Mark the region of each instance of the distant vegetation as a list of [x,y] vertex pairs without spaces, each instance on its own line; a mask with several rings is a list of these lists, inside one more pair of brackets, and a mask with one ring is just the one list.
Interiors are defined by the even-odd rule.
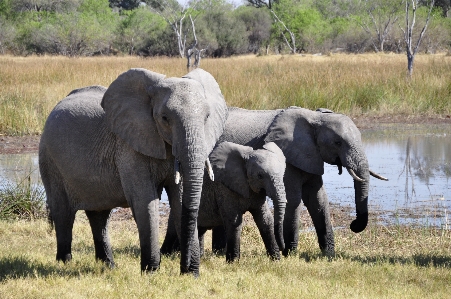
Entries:
[[[418,115],[441,116],[451,115],[451,56],[442,54],[430,55],[419,55],[416,61],[416,73],[411,80],[407,80],[406,58],[404,54],[361,54],[357,55],[336,54],[323,56],[305,55],[274,55],[258,57],[253,55],[215,59],[203,59],[202,67],[213,75],[218,82],[228,105],[251,109],[269,109],[282,108],[294,105],[312,109],[322,107],[353,116],[369,115],[374,116]],[[22,57],[0,56],[0,134],[18,135],[29,134],[39,134],[49,113],[58,102],[74,89],[90,85],[99,85],[108,86],[121,73],[133,67],[141,67],[170,76],[182,76],[187,73],[185,60],[178,58],[152,58],[144,59],[137,57],[91,57],[72,59],[65,57]]]
[[[290,52],[285,39],[291,39],[284,26],[292,32],[295,39],[295,50],[299,53],[319,53],[340,52],[355,53],[388,51],[398,53],[405,52],[405,43],[401,28],[405,26],[405,12],[404,1],[382,0],[229,0],[203,0],[179,1],[187,6],[182,6],[175,0],[149,0],[145,1],[129,0],[0,0],[0,53],[17,55],[44,54],[74,56],[115,55],[166,56],[184,56],[194,42],[193,27],[188,16],[192,17],[197,37],[197,49],[203,49],[203,57],[223,57],[242,54],[277,54]],[[451,5],[448,1],[436,0],[432,19],[420,48],[422,53],[448,52],[451,44],[451,19],[448,14]],[[419,0],[415,33],[417,36],[423,25],[429,1]]]

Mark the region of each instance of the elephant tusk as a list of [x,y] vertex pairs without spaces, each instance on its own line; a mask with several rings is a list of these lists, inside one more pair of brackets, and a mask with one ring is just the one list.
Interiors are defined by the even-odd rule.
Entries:
[[388,181],[389,179],[382,176],[370,170],[369,172],[371,173],[369,174],[376,178],[381,180]]
[[354,180],[361,182],[365,182],[365,180],[360,178],[361,177],[358,177],[352,169],[347,167],[346,170],[347,168],[348,173],[352,176]]
[[209,160],[208,157],[205,162],[205,163],[209,176],[212,182],[213,180],[214,182],[214,173]]
[[174,174],[175,184],[177,184],[177,186],[180,182],[181,175],[180,174],[180,165],[178,160],[176,158],[174,161]]

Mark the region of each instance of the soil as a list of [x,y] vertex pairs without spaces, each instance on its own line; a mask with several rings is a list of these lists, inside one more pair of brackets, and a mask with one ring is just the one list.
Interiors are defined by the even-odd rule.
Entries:
[[[360,129],[368,129],[375,128],[382,124],[451,124],[451,115],[429,117],[419,116],[411,117],[413,116],[400,115],[398,116],[361,116],[352,118],[356,125]],[[0,135],[0,154],[38,153],[40,135],[12,136]],[[347,227],[353,219],[350,207],[345,207],[331,204],[331,219],[334,227]],[[130,209],[118,208],[113,215],[112,220],[124,220],[131,219],[132,215]],[[167,225],[167,218],[169,214],[169,206],[163,203],[160,220],[161,227],[165,229]],[[313,226],[311,219],[306,211],[301,214],[301,226],[307,230]],[[246,213],[244,220],[246,225],[255,225],[250,214]],[[377,212],[370,215],[370,219],[378,217]]]

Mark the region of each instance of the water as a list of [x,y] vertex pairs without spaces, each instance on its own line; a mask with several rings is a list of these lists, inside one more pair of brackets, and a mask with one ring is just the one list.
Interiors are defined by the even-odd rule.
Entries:
[[42,185],[39,173],[38,158],[37,154],[31,153],[25,154],[12,154],[0,155],[0,188],[4,188],[5,185],[18,183],[24,180],[28,180],[28,177],[30,177],[31,183],[35,185]]
[[[378,129],[362,130],[362,138],[371,169],[389,179],[388,183],[371,177],[369,195],[369,213],[379,212],[381,221],[391,223],[409,223],[422,225],[451,226],[451,222],[448,215],[451,211],[451,125],[385,125],[381,125]],[[12,155],[0,155],[0,188],[6,182],[10,183],[19,181],[30,175],[33,184],[41,184],[39,177],[37,154],[14,154]],[[354,192],[352,178],[344,171],[342,175],[338,175],[338,170],[336,166],[326,165],[323,179],[331,203],[350,207],[354,210]],[[164,192],[162,202],[167,202],[167,196]]]
[[[380,212],[383,220],[390,223],[412,223],[422,225],[446,226],[451,224],[448,214],[451,209],[451,126],[445,125],[426,126],[422,125],[409,125],[395,126],[383,126],[376,130],[362,130],[362,138],[370,167],[373,171],[387,177],[389,181],[382,181],[371,177],[369,195],[369,212]],[[327,165],[325,170],[324,181],[330,202],[343,205],[355,206],[353,184],[351,177],[345,171],[339,177],[337,167]]]

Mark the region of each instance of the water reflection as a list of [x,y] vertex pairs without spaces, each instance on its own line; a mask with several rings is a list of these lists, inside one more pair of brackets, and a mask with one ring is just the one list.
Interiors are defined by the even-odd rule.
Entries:
[[[447,125],[426,126],[422,125],[407,125],[403,126],[386,126],[379,129],[362,131],[362,137],[369,162],[372,170],[388,178],[389,182],[386,182],[371,178],[369,197],[370,212],[379,210],[384,212],[381,217],[388,222],[414,223],[421,225],[432,225],[445,226],[449,224],[447,215],[451,204],[451,185],[449,181],[451,174],[451,127]],[[336,167],[328,166],[324,178],[325,185],[331,202],[354,206],[354,196],[352,180],[349,176],[338,176]]]
[[[388,178],[388,182],[372,178],[370,183],[369,198],[370,212],[381,211],[380,220],[386,222],[394,222],[444,226],[451,224],[448,220],[448,212],[451,206],[451,126],[445,125],[426,126],[422,125],[381,126],[376,130],[362,130],[362,137],[366,153],[372,170]],[[40,183],[38,167],[38,159],[36,154],[0,155],[0,181],[15,182],[22,180],[30,174],[33,183]],[[326,165],[324,179],[325,186],[331,203],[348,205],[354,208],[354,195],[352,178],[345,172],[340,177],[337,167]],[[163,194],[162,202],[167,201],[167,195]]]
[[30,178],[31,183],[37,185],[41,185],[38,162],[38,158],[37,154],[31,153],[25,154],[12,154],[0,155],[0,188],[6,185],[18,183],[26,179]]

